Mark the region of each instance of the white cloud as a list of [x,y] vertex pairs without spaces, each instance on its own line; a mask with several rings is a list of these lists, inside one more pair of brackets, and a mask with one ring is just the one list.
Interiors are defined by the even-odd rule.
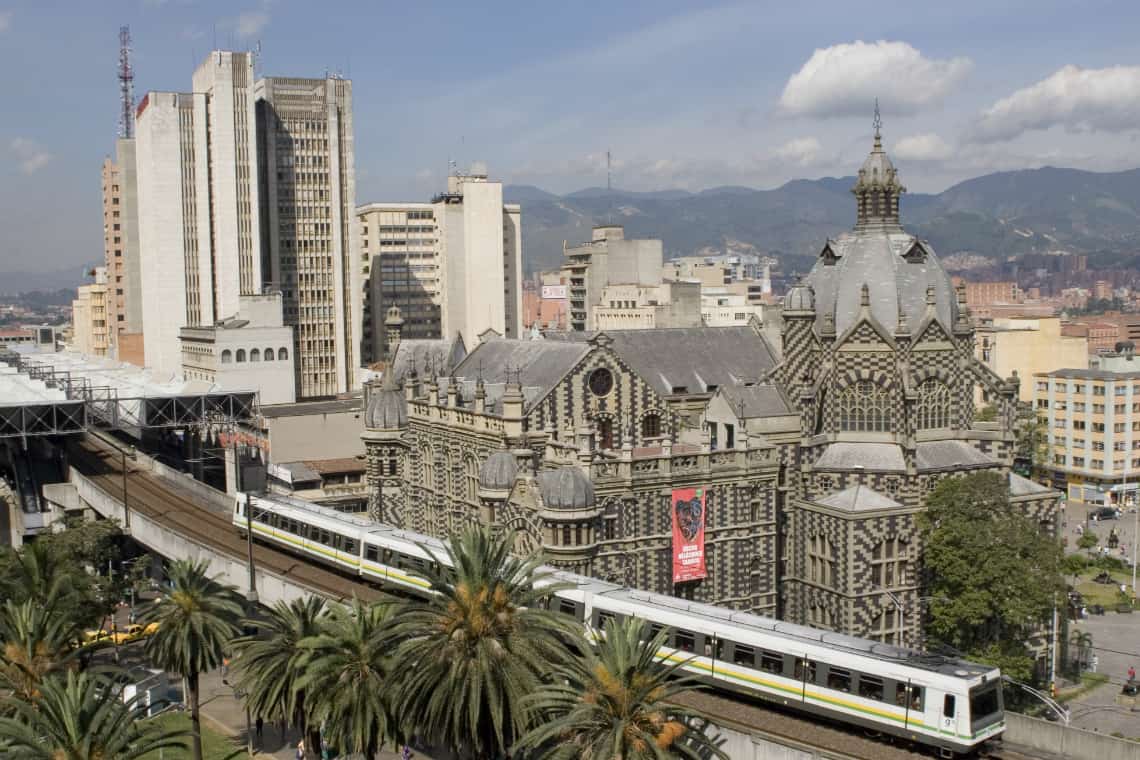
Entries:
[[53,159],[53,155],[43,149],[36,141],[28,138],[17,137],[12,140],[9,145],[11,151],[16,157],[22,171],[26,174],[32,174],[42,168]]
[[925,133],[905,137],[899,140],[890,151],[892,157],[902,160],[917,161],[940,161],[949,158],[952,154],[951,146],[935,133]]
[[246,12],[238,15],[233,24],[235,33],[239,38],[248,39],[253,37],[260,33],[263,28],[269,24],[270,16],[268,12],[263,10]]
[[5,32],[11,28],[12,12],[0,12],[0,32]]
[[927,58],[908,43],[882,40],[870,44],[860,40],[816,50],[804,65],[787,81],[779,102],[780,109],[785,115],[827,117],[856,115],[869,117],[874,99],[878,98],[884,110],[897,114],[910,114],[941,100],[966,77],[973,65],[970,59],[963,57],[942,60]]
[[984,142],[1009,140],[1027,131],[1045,129],[1059,125],[1074,130],[1100,130],[1114,132],[1135,129],[1140,121],[1140,66],[1116,66],[1100,69],[1086,69],[1068,64],[1040,82],[1015,92],[984,110],[970,134],[971,138]]
[[822,151],[822,145],[816,137],[803,137],[790,140],[775,151],[776,157],[786,162],[804,166],[811,165],[819,159]]

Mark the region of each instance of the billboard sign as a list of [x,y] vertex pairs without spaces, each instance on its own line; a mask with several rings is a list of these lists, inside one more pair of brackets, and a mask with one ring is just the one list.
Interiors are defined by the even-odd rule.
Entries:
[[548,299],[565,299],[568,297],[567,292],[567,286],[563,285],[544,285],[541,289],[541,298],[545,300]]
[[678,583],[707,578],[705,558],[705,488],[688,488],[672,490],[673,572],[673,582]]

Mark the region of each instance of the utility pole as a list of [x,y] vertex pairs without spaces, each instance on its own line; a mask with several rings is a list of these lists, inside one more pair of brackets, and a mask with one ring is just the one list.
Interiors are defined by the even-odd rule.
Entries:
[[[236,498],[244,500],[247,533],[248,587],[245,597],[247,618],[252,618],[256,612],[258,601],[253,549],[252,505],[250,496],[242,491],[242,473],[240,451],[237,444],[238,438],[238,430],[236,424],[231,429],[231,446],[234,462],[234,482]],[[242,698],[245,703],[246,735],[247,739],[247,752],[250,757],[254,757],[253,738],[250,708],[244,694],[235,690],[235,696]],[[247,635],[253,635],[248,626],[244,632]]]
[[120,449],[121,456],[122,484],[122,496],[124,515],[124,532],[130,533],[130,512],[128,502],[128,494],[127,477],[128,473],[127,454],[126,449]]

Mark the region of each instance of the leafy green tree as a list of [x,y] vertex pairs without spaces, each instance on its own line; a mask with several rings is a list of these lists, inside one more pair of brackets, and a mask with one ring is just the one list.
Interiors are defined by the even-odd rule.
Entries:
[[78,653],[74,646],[79,638],[79,631],[74,624],[51,608],[30,600],[18,603],[9,599],[0,609],[0,689],[23,701],[31,701],[38,697],[44,680],[51,675],[73,667]]
[[987,404],[978,410],[974,417],[975,421],[982,422],[992,422],[997,420],[997,408],[991,404]]
[[962,651],[979,660],[996,665],[1018,680],[1032,679],[1032,661],[1024,642],[1050,613],[1057,594],[1063,590],[1060,574],[1061,548],[1055,537],[1041,532],[1038,525],[1010,502],[1007,481],[998,473],[986,472],[944,479],[927,499],[927,511],[919,515],[924,541],[924,565],[928,575],[928,594],[932,596],[928,634],[933,640]]
[[1090,560],[1092,557],[1092,550],[1098,545],[1099,540],[1096,534],[1091,531],[1086,531],[1079,537],[1077,544],[1078,548],[1089,552]]
[[425,599],[402,602],[394,610],[387,636],[399,646],[395,658],[399,663],[415,663],[400,672],[393,703],[409,727],[458,753],[481,758],[500,757],[528,725],[529,717],[522,700],[541,686],[544,675],[568,657],[567,643],[580,638],[581,628],[564,616],[546,609],[554,592],[565,585],[555,583],[548,573],[538,571],[541,557],[519,558],[512,556],[513,533],[497,535],[482,526],[468,528],[451,540],[447,554],[454,571],[439,564],[424,573],[433,593]]
[[199,707],[199,675],[221,666],[227,647],[238,633],[242,610],[241,601],[233,586],[224,585],[208,575],[208,562],[181,560],[171,563],[167,574],[172,587],[140,615],[142,624],[158,623],[159,628],[147,639],[146,652],[155,665],[168,671],[179,673],[185,681],[191,718],[192,749],[195,760],[202,760],[201,733]]
[[572,659],[557,671],[557,676],[526,700],[538,717],[533,728],[518,741],[513,751],[531,751],[548,760],[659,760],[663,758],[728,758],[699,727],[705,717],[668,703],[674,695],[694,688],[695,682],[681,674],[685,660],[667,666],[657,662],[656,652],[667,643],[665,631],[652,638],[648,624],[632,618],[619,623],[610,620],[596,649],[584,645],[582,657]]
[[31,701],[12,699],[13,716],[0,718],[0,745],[6,758],[13,760],[137,760],[163,748],[183,747],[183,732],[163,729],[145,720],[146,708],[137,698],[122,702],[114,684],[106,678],[90,673],[69,672],[65,675],[54,675],[44,681],[41,692]]
[[299,645],[302,641],[317,636],[322,630],[321,624],[327,613],[325,602],[317,596],[309,596],[288,603],[278,602],[263,618],[245,621],[246,625],[259,627],[259,635],[242,637],[232,642],[236,657],[237,684],[247,694],[246,703],[251,712],[269,719],[284,719],[297,726],[308,739],[307,744],[315,750],[319,745],[319,734],[307,730],[307,690],[299,684],[305,673],[305,659],[310,653]]
[[1049,451],[1047,419],[1037,415],[1036,411],[1028,404],[1021,404],[1018,408],[1015,424],[1015,460],[1033,477],[1042,478],[1051,465]]
[[392,664],[389,658],[383,628],[389,609],[386,605],[369,605],[355,600],[349,608],[334,607],[326,618],[321,621],[321,632],[301,642],[302,649],[306,651],[305,673],[296,684],[309,695],[307,706],[309,725],[323,725],[324,738],[340,752],[374,758],[386,739],[396,739],[396,722],[386,698],[391,689],[389,675]]

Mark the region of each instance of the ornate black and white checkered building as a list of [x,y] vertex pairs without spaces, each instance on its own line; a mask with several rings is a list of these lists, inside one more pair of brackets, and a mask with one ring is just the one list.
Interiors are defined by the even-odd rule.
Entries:
[[[515,530],[520,552],[543,551],[553,564],[645,588],[897,643],[916,643],[922,611],[920,584],[921,547],[915,517],[939,479],[964,471],[989,470],[1008,476],[1012,497],[1051,530],[1056,514],[1056,494],[1011,472],[1017,379],[1003,380],[973,358],[973,334],[963,301],[928,244],[907,233],[899,223],[900,182],[876,131],[875,142],[854,186],[858,220],[853,230],[823,244],[813,271],[785,296],[782,333],[773,340],[758,327],[637,330],[560,334],[526,342],[487,336],[466,356],[451,343],[400,340],[391,330],[386,380],[366,388],[368,470],[372,513],[382,521],[443,536],[472,520]],[[674,585],[671,511],[674,488],[705,488],[707,578]],[[998,422],[975,421],[977,389],[998,408]]]

